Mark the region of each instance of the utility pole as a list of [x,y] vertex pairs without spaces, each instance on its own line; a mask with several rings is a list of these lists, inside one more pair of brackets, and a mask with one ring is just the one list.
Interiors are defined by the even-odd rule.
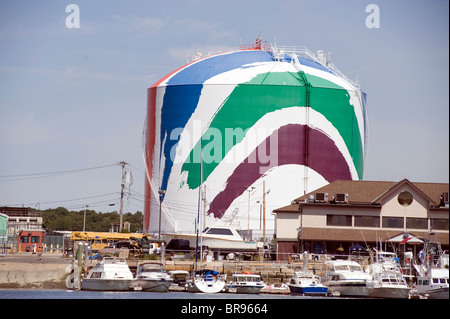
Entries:
[[254,187],[250,187],[252,188],[248,188],[247,190],[249,194],[248,195],[248,223],[247,236],[247,240],[250,240],[249,230],[250,218],[250,200],[251,192],[256,188]]
[[85,232],[86,217],[86,213],[87,207],[88,207],[90,206],[86,204],[85,207],[84,213],[83,228],[83,232]]
[[204,203],[203,212],[203,231],[206,227],[206,208],[207,204],[206,197],[206,185],[206,184],[202,186],[204,186],[203,195],[203,205]]
[[158,239],[161,239],[161,213],[162,201],[162,197],[165,193],[165,190],[158,190],[159,198],[160,207],[159,208],[159,222],[158,235]]
[[125,166],[127,163],[123,161],[122,161],[118,164],[122,166],[122,173],[121,188],[121,192],[120,211],[120,217],[119,228],[119,232],[123,231],[122,230],[123,224],[123,200],[125,184]]

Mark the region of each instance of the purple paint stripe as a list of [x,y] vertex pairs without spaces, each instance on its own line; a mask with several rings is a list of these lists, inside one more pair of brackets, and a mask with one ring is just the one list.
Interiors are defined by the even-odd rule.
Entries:
[[[274,167],[291,164],[305,165],[305,131],[308,130],[308,143],[309,147],[308,166],[324,177],[329,183],[339,179],[346,180],[352,180],[349,166],[342,154],[338,149],[333,140],[322,132],[305,125],[295,124],[289,124],[274,131],[272,135],[268,137],[251,153],[249,157],[238,166],[227,180],[225,189],[217,195],[211,203],[208,211],[208,215],[213,213],[215,218],[222,218],[222,217],[235,198],[239,196],[268,170]],[[273,151],[278,152],[276,160],[270,159]],[[271,137],[273,141],[278,141],[278,145],[270,147]],[[299,175],[299,183],[301,183],[300,177]]]

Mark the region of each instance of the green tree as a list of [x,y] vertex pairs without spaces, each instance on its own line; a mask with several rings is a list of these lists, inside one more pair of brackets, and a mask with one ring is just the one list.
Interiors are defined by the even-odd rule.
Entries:
[[[83,231],[84,209],[77,211],[70,211],[62,207],[58,207],[58,208],[43,210],[44,224],[44,229],[73,231]],[[106,232],[110,230],[111,224],[119,222],[120,218],[119,214],[117,211],[104,213],[91,210],[86,210],[86,225],[85,227],[86,231],[91,231]],[[142,212],[138,211],[135,213],[128,212],[123,215],[123,222],[130,222],[130,232],[139,232],[142,228],[143,216]]]

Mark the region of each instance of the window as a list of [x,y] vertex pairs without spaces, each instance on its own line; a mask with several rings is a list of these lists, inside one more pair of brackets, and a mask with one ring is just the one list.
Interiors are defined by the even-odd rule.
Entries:
[[407,217],[406,220],[406,227],[409,229],[428,229],[428,220],[425,218],[411,218]]
[[31,236],[31,243],[39,243],[39,241],[40,237],[38,236]]
[[21,242],[24,243],[28,243],[29,241],[29,237],[27,236],[21,236]]
[[352,216],[348,215],[327,215],[327,226],[352,226]]
[[380,217],[378,216],[355,216],[355,226],[360,227],[380,227]]
[[413,197],[411,193],[407,191],[404,191],[400,193],[397,198],[400,205],[405,206],[405,207],[410,205],[412,203],[413,199]]
[[404,218],[402,217],[383,217],[382,222],[382,227],[387,228],[404,228]]
[[230,229],[222,228],[210,228],[207,232],[208,235],[214,234],[215,235],[230,235],[232,236],[233,234]]
[[449,230],[449,219],[431,219],[431,225],[432,229],[439,230]]

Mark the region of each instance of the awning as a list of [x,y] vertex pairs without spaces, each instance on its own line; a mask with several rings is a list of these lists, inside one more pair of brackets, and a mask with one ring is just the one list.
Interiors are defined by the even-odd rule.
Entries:
[[399,234],[399,235],[394,237],[390,239],[388,239],[388,241],[401,244],[407,244],[405,243],[412,244],[421,244],[424,242],[418,238],[414,236],[410,235],[405,236],[405,234]]
[[350,248],[351,251],[365,251],[365,248],[358,244],[356,244],[351,247]]

